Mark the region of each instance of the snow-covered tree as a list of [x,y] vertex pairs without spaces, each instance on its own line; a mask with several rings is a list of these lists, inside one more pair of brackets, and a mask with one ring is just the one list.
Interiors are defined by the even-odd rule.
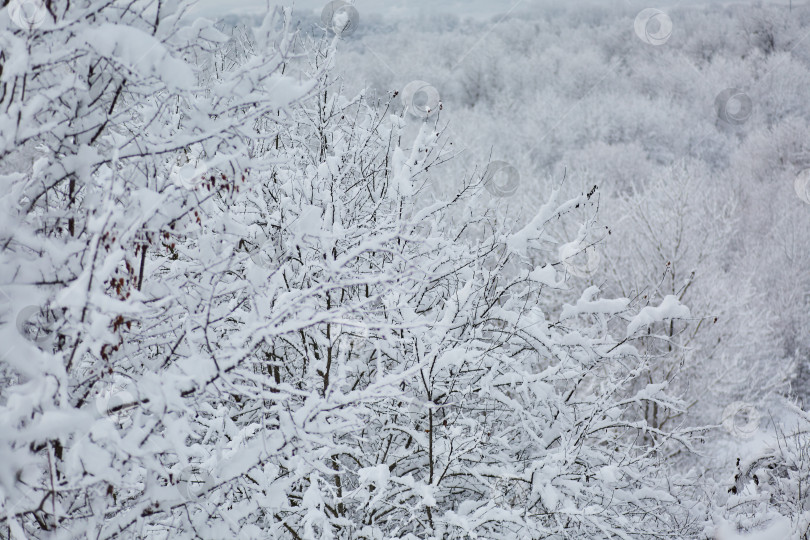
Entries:
[[277,34],[278,18],[269,17],[258,36],[261,53],[204,79],[206,61],[225,56],[217,50],[229,40],[205,21],[180,25],[186,3],[87,1],[48,4],[36,27],[20,28],[12,6],[0,11],[0,144],[2,240],[2,359],[0,473],[4,527],[12,537],[143,536],[176,530],[189,534],[200,522],[184,508],[189,474],[201,458],[200,433],[209,409],[222,411],[205,396],[218,393],[219,378],[251,342],[224,347],[226,313],[240,288],[228,286],[228,215],[207,210],[232,198],[270,163],[254,160],[258,124],[270,131],[289,105],[307,94],[314,85],[282,74],[291,43],[288,33]]
[[596,209],[595,189],[567,197],[556,189],[530,210],[527,223],[508,227],[488,202],[480,174],[446,179],[440,166],[450,156],[437,123],[440,114],[420,123],[416,139],[404,141],[406,121],[386,100],[345,94],[329,73],[339,37],[312,45],[292,33],[285,12],[268,16],[256,31],[226,35],[204,20],[183,24],[184,2],[84,0],[49,8],[37,27],[15,27],[8,9],[0,12],[0,167],[2,220],[0,341],[9,344],[0,361],[0,535],[9,537],[304,538],[628,538],[695,537],[701,521],[680,497],[681,487],[663,459],[673,445],[690,448],[690,430],[646,421],[641,409],[683,410],[684,404],[667,394],[668,379],[652,375],[665,352],[646,348],[646,328],[691,317],[674,293],[638,311],[627,298],[602,299],[596,286],[573,292],[551,237],[563,222],[578,228]]
[[733,476],[724,483],[713,486],[713,501],[716,506],[714,520],[718,539],[723,540],[751,540],[759,538],[782,538],[794,540],[807,540],[810,536],[810,495],[807,490],[810,479],[810,415],[798,407],[788,404],[786,408],[791,412],[788,422],[770,423],[773,433],[762,438],[746,448],[736,460]]
[[[656,358],[648,383],[669,381],[669,391],[686,401],[686,411],[661,410],[657,405],[643,411],[649,424],[659,426],[686,420],[689,425],[715,425],[721,423],[725,407],[739,399],[754,405],[786,387],[787,373],[769,369],[781,353],[772,332],[773,312],[753,313],[746,307],[765,302],[756,291],[754,276],[740,269],[740,243],[732,240],[740,225],[739,204],[732,195],[724,198],[718,193],[724,188],[700,182],[707,175],[697,164],[680,164],[642,183],[630,193],[617,193],[603,201],[602,219],[611,224],[611,234],[604,243],[604,271],[597,272],[593,279],[607,278],[609,292],[636,300],[641,305],[658,302],[667,295],[673,295],[690,307],[693,318],[687,321],[672,321],[650,326],[640,345],[646,353]],[[751,341],[736,339],[742,331]]]
[[[386,104],[368,103],[363,95],[348,100],[324,78],[317,96],[295,111],[289,133],[280,135],[277,144],[286,157],[254,196],[232,213],[247,226],[245,249],[260,269],[247,262],[244,276],[256,284],[251,296],[257,314],[285,298],[295,298],[293,320],[310,319],[305,327],[286,325],[279,334],[257,336],[253,369],[239,371],[241,395],[228,405],[239,431],[278,439],[278,452],[252,482],[242,482],[243,497],[268,501],[264,526],[295,537],[436,538],[537,536],[546,537],[652,536],[652,531],[675,531],[687,527],[658,464],[657,449],[664,444],[690,445],[688,434],[653,429],[633,411],[636,403],[653,402],[672,409],[680,406],[665,395],[665,384],[645,385],[633,393],[627,390],[650,370],[649,360],[631,346],[648,323],[689,315],[672,297],[626,322],[628,300],[600,300],[594,287],[556,315],[543,297],[566,288],[562,274],[550,264],[528,264],[542,253],[556,264],[556,250],[544,250],[545,228],[592,202],[593,192],[564,201],[555,193],[524,229],[509,232],[493,227],[494,216],[480,211],[486,193],[479,178],[470,178],[446,200],[432,198],[429,183],[438,179],[429,169],[445,157],[439,134],[425,122],[407,153],[396,145],[405,126],[402,118],[388,114]],[[651,448],[637,443],[645,433],[654,441]],[[606,328],[618,327],[621,333],[614,339]]]

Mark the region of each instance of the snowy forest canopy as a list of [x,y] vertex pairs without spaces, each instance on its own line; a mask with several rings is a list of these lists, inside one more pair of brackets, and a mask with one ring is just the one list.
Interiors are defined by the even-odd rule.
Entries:
[[314,14],[270,7],[262,17],[199,18],[185,0],[4,0],[0,9],[0,539],[142,538],[417,539],[599,539],[810,540],[810,257],[801,246],[810,246],[810,5],[578,6],[529,5],[489,18],[420,15],[387,18],[344,0],[328,2]]

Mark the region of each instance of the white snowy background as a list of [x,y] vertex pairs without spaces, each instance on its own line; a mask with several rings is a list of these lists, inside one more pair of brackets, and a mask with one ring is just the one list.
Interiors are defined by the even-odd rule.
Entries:
[[0,7],[0,538],[394,538],[810,540],[810,498],[810,4],[803,2],[482,1],[299,1],[286,10],[266,1],[9,0]]

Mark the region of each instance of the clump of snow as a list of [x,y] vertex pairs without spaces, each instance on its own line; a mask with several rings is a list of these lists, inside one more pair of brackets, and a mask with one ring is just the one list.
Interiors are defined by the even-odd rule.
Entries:
[[644,308],[632,319],[628,325],[626,333],[627,337],[632,336],[640,328],[658,322],[671,319],[685,319],[691,316],[689,308],[681,304],[679,300],[673,295],[667,295],[662,301],[659,306],[648,306]]

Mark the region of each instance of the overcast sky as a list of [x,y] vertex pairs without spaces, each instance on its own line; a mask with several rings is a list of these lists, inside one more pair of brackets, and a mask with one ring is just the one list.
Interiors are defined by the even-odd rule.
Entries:
[[[646,0],[563,0],[553,2],[549,0],[357,0],[353,3],[361,14],[377,14],[395,17],[427,14],[452,13],[459,16],[485,17],[528,9],[537,8],[538,6],[559,3],[570,5],[575,2],[583,4],[583,9],[586,5],[597,3],[602,6],[614,6],[618,9],[627,10],[640,10],[646,7],[662,7],[666,5],[678,5],[717,2],[731,3],[727,0],[657,0],[653,2]],[[276,0],[199,0],[196,11],[199,15],[211,18],[215,18],[230,14],[260,14],[265,12],[268,4],[272,6],[278,4],[291,5],[298,11],[305,11],[318,15],[329,0],[289,0],[280,2]],[[787,3],[788,0],[779,0],[771,3]],[[804,0],[793,0],[797,4]]]
[[[374,13],[383,15],[404,16],[422,13],[434,13],[451,12],[460,15],[484,16],[501,13],[509,10],[513,7],[517,9],[536,2],[536,0],[357,0],[354,4],[360,13]],[[234,0],[229,2],[221,0],[199,0],[198,9],[199,13],[206,16],[220,16],[232,13],[264,13],[269,0]],[[270,0],[270,5],[284,4],[291,5],[298,11],[306,11],[318,15],[329,0],[289,0],[285,2]]]

